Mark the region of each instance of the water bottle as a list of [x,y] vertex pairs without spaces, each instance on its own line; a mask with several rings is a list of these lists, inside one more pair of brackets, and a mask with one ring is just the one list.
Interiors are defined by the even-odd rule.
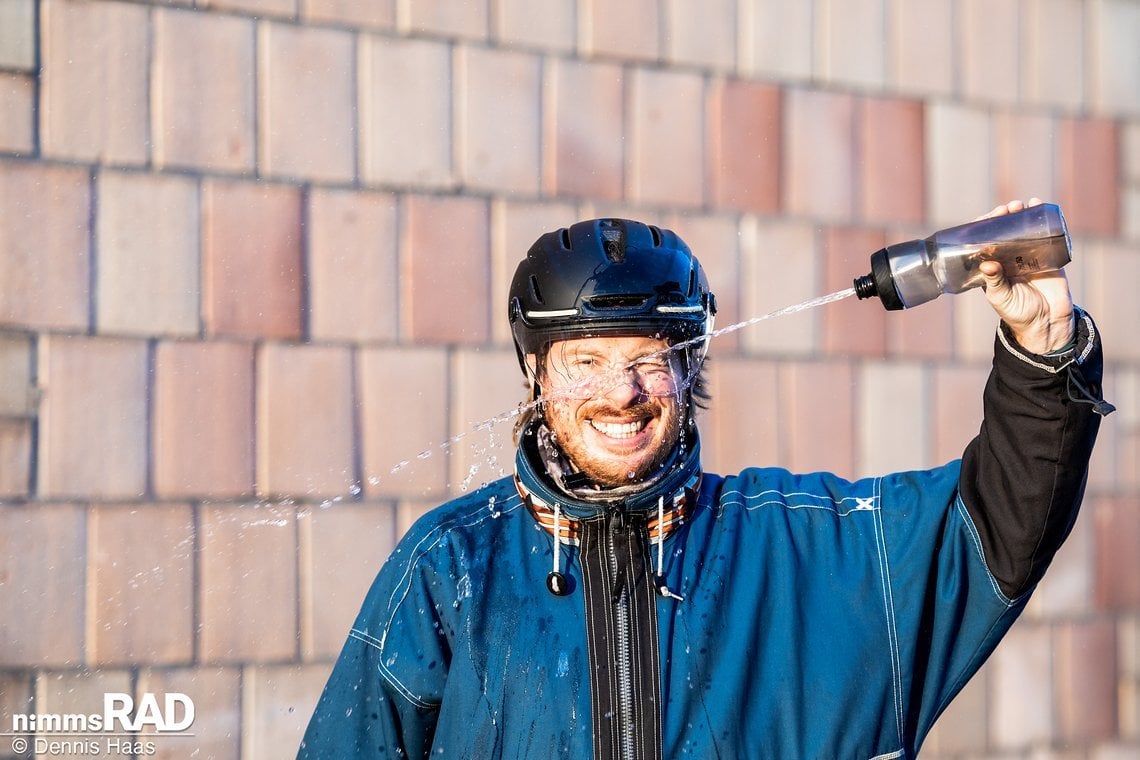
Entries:
[[1060,207],[1052,204],[1040,204],[1017,212],[987,218],[939,231],[927,238],[890,245],[871,255],[871,273],[855,279],[854,288],[860,300],[877,295],[887,310],[910,308],[934,299],[943,293],[958,293],[982,285],[985,279],[977,267],[982,261],[995,260],[1000,261],[1007,277],[1059,270],[1071,260],[1071,243]]

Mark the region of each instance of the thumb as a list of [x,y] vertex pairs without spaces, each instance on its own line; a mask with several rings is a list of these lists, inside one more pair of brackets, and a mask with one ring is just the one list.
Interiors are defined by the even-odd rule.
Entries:
[[987,298],[994,305],[1002,304],[1008,300],[1011,294],[1011,287],[1000,262],[991,260],[981,262],[978,267],[979,271],[983,276],[983,283]]

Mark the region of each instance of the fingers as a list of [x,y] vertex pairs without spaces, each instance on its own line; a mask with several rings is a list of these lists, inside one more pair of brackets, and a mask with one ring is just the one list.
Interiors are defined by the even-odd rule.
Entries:
[[982,219],[991,218],[1011,213],[1015,213],[1023,210],[1026,208],[1042,204],[1044,202],[1039,198],[1034,196],[1026,203],[1019,199],[1015,199],[1003,204],[997,204],[991,211],[976,218],[974,221],[978,221]]

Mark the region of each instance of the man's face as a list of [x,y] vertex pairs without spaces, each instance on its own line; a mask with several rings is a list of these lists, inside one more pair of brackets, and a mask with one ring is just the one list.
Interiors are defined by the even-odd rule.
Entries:
[[638,482],[654,472],[673,450],[681,433],[684,391],[678,357],[665,340],[649,337],[608,337],[557,341],[551,345],[540,373],[544,396],[548,398],[544,419],[561,449],[579,469],[597,483],[612,486]]

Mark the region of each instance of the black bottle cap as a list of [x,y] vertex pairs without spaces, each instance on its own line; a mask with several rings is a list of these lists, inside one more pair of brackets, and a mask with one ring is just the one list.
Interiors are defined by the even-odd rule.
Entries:
[[887,249],[883,248],[873,253],[870,260],[872,271],[868,274],[854,279],[854,289],[859,299],[866,299],[877,295],[887,310],[901,310],[905,307],[896,289],[890,268]]

